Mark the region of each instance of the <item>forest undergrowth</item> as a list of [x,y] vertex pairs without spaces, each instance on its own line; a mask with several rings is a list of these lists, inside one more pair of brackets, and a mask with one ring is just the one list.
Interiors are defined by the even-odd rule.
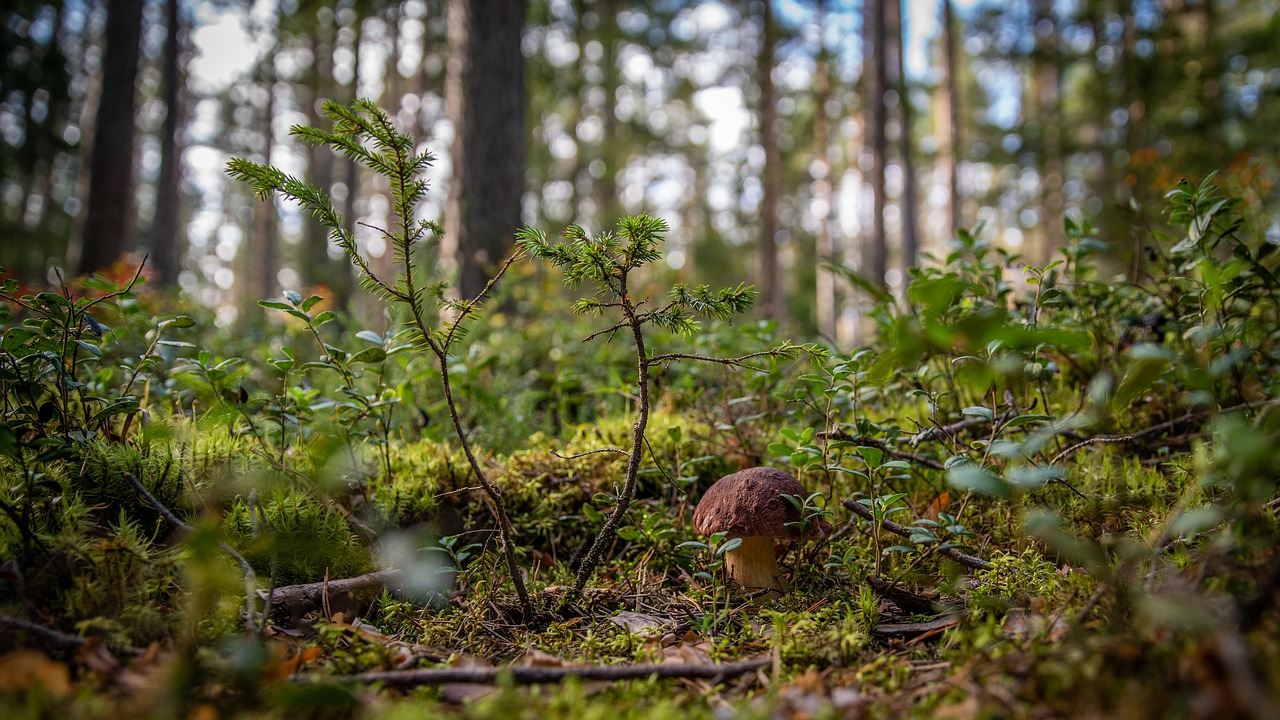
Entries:
[[[974,229],[914,271],[902,297],[868,295],[868,342],[852,351],[786,340],[777,326],[749,319],[750,287],[665,286],[657,269],[666,225],[643,215],[596,234],[571,226],[559,242],[530,227],[481,297],[454,299],[416,256],[435,241],[439,228],[413,220],[427,163],[373,105],[326,106],[333,130],[296,129],[302,140],[333,147],[389,178],[398,225],[379,229],[395,252],[395,276],[368,265],[324,194],[276,170],[237,160],[230,169],[265,197],[280,192],[315,213],[386,309],[360,324],[317,295],[264,299],[259,320],[230,332],[188,300],[147,290],[144,275],[87,278],[41,293],[6,282],[0,296],[0,701],[9,717],[392,717],[436,713],[469,717],[1278,717],[1280,678],[1277,496],[1280,383],[1274,246],[1217,177],[1178,185],[1162,209],[1133,208],[1140,257],[1117,260],[1133,239],[1099,237],[1086,221],[1065,220],[1068,244],[1047,268],[1030,267]],[[761,464],[792,472],[811,494],[791,499],[804,519],[823,517],[834,529],[824,540],[777,546],[791,591],[770,601],[727,582],[724,558],[739,540],[693,533],[693,507],[718,477]]]

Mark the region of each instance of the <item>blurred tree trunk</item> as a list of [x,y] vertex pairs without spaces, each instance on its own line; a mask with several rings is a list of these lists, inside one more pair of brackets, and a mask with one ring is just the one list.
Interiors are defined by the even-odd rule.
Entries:
[[885,91],[887,83],[885,63],[886,55],[884,44],[885,35],[884,8],[885,0],[865,0],[863,11],[863,67],[862,72],[865,125],[864,170],[872,188],[871,228],[864,236],[861,270],[866,280],[877,287],[884,287],[887,268],[886,240],[884,219],[885,203],[886,135],[885,131],[886,119]]
[[[349,235],[355,236],[358,221],[356,209],[360,191],[360,177],[361,167],[354,159],[344,158],[346,176],[344,182],[347,194],[343,209],[344,228]],[[352,3],[354,11],[352,26],[352,76],[347,101],[348,106],[361,97],[359,90],[361,67],[361,53],[363,38],[363,26],[365,18],[365,9],[360,1]],[[346,296],[342,306],[347,307]]]
[[902,0],[885,0],[885,40],[892,44],[892,51],[886,51],[893,68],[892,78],[899,97],[898,105],[900,110],[899,149],[902,172],[901,217],[901,248],[905,282],[906,275],[905,270],[918,264],[919,246],[915,176],[911,135],[913,116],[905,67],[904,30],[902,19]]
[[1039,203],[1038,241],[1027,255],[1028,261],[1041,268],[1046,265],[1056,249],[1063,244],[1061,229],[1063,225],[1064,203],[1062,191],[1062,155],[1059,123],[1060,67],[1056,37],[1058,29],[1053,13],[1053,0],[1036,0],[1034,23],[1036,42],[1032,65],[1033,103],[1035,122],[1039,138]]
[[835,340],[837,304],[835,278],[830,266],[836,261],[831,228],[832,202],[832,179],[830,149],[830,120],[826,109],[830,94],[830,71],[826,46],[822,30],[825,20],[825,0],[816,0],[816,24],[819,29],[818,46],[815,62],[814,81],[813,140],[814,144],[813,196],[817,207],[815,246],[816,266],[815,273],[817,330],[823,337]]
[[[328,230],[318,223],[305,223],[302,254],[303,262],[303,283],[314,286],[325,286],[325,294],[339,307],[345,307],[355,286],[351,267],[346,258],[331,258]],[[306,85],[311,97],[305,108],[308,124],[318,127],[326,124],[319,109],[322,101],[336,98],[336,84],[333,79],[334,31],[334,13],[329,7],[323,7],[316,11],[316,23],[311,35],[310,42],[313,61],[309,67]],[[335,156],[328,147],[315,147],[307,150],[309,182],[327,191],[333,186],[335,175]]]
[[619,30],[617,22],[619,10],[619,0],[600,0],[602,7],[598,10],[597,31],[603,50],[600,60],[604,102],[602,108],[604,125],[603,138],[598,145],[598,153],[603,165],[603,172],[596,182],[598,222],[603,230],[614,226],[623,213],[618,193],[617,175],[621,168],[618,159],[625,156],[624,144],[621,139],[616,106],[620,77],[618,66]]
[[[1217,38],[1218,25],[1216,6],[1216,0],[1200,0],[1201,26],[1201,48],[1200,57],[1202,65],[1201,76],[1203,80],[1199,85],[1201,91],[1200,100],[1203,107],[1205,135],[1208,141],[1207,146],[1219,152],[1226,148],[1224,133],[1224,117],[1221,85],[1223,73],[1223,53]],[[1227,158],[1219,158],[1217,162],[1226,162]],[[1200,169],[1206,171],[1212,168],[1206,167]]]
[[180,197],[180,160],[178,142],[181,109],[180,88],[184,82],[179,62],[180,48],[181,20],[178,0],[166,0],[167,34],[164,48],[162,90],[166,113],[161,130],[160,166],[157,184],[157,203],[155,219],[151,231],[151,254],[158,284],[166,287],[176,285],[181,263],[181,245],[179,235]]
[[763,195],[760,211],[760,306],[762,316],[772,320],[781,320],[785,314],[784,297],[779,266],[777,239],[780,229],[781,161],[777,133],[777,96],[772,77],[777,39],[777,28],[772,15],[772,0],[764,0],[761,20],[762,36],[757,67],[760,86],[760,140],[764,153],[763,182]]
[[457,289],[463,299],[478,295],[510,250],[515,229],[519,226],[524,185],[525,80],[522,41],[526,0],[450,0],[447,12],[449,53],[446,74],[446,113],[455,129],[451,151],[452,173],[444,216],[445,232],[441,250],[441,266],[457,271]]
[[568,91],[571,98],[569,115],[566,122],[566,131],[573,140],[575,151],[568,177],[571,187],[568,218],[563,219],[569,223],[580,223],[579,210],[582,194],[579,189],[579,184],[583,182],[583,160],[584,152],[583,143],[578,133],[578,128],[583,119],[585,107],[582,49],[586,46],[586,31],[584,20],[587,4],[586,0],[573,0],[573,42],[579,50],[579,60],[569,66]]
[[135,127],[135,103],[142,20],[143,0],[109,0],[106,27],[106,47],[103,59],[102,88],[95,125],[95,136],[91,158],[86,218],[76,265],[78,273],[85,274],[107,267],[135,245],[136,208],[133,193],[133,158]]
[[[254,216],[247,261],[245,309],[251,311],[258,300],[274,298],[278,295],[276,274],[275,237],[277,210],[275,196],[266,201],[253,204]],[[261,163],[271,166],[274,147],[273,122],[276,106],[273,60],[274,55],[269,54],[262,60],[261,81],[267,89],[267,101],[263,110]]]
[[958,183],[958,167],[960,160],[961,137],[959,100],[957,76],[958,72],[952,0],[942,0],[942,21],[944,56],[944,79],[942,84],[945,100],[938,134],[942,143],[942,151],[938,154],[945,165],[945,172],[947,177],[948,215],[947,239],[955,238],[961,225],[960,212],[961,199]]

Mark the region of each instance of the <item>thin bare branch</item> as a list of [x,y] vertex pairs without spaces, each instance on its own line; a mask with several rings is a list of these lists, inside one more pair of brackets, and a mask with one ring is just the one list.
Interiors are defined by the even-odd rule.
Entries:
[[609,453],[619,454],[626,457],[630,457],[630,453],[620,448],[608,447],[575,454],[568,456],[561,455],[554,450],[550,451],[553,456],[559,459],[566,460],[575,460],[584,457],[598,454]]
[[[500,674],[507,674],[516,684],[533,684],[556,683],[572,676],[587,681],[618,681],[655,678],[706,679],[716,683],[768,666],[773,661],[768,656],[740,662],[721,664],[678,664],[674,663],[575,667],[515,666],[501,668],[467,667],[414,669],[409,670],[376,671],[326,679],[364,683],[381,683],[401,687],[407,687],[453,683],[488,684],[495,682]],[[314,676],[298,676],[302,680],[321,679]]]
[[591,334],[582,340],[581,342],[585,343],[589,342],[602,335],[606,334],[610,334],[609,342],[611,342],[615,334],[622,329],[627,326],[628,323],[624,320],[610,327]]
[[746,363],[747,360],[760,357],[776,357],[780,352],[776,349],[761,351],[731,358],[722,358],[686,353],[667,353],[653,356],[647,359],[648,364],[653,365],[674,360],[690,360],[743,368],[761,372],[767,372],[767,370]]
[[[12,631],[24,633],[39,639],[41,643],[40,647],[45,650],[73,651],[77,650],[87,642],[89,638],[72,635],[35,623],[6,615],[0,615],[0,626],[8,628]],[[137,657],[143,655],[145,651],[141,649],[128,646],[114,648],[115,652],[130,657]]]

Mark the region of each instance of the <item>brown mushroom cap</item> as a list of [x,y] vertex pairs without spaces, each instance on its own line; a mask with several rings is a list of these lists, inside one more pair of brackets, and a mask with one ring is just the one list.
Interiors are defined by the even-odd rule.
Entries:
[[[710,535],[719,532],[727,532],[729,537],[744,537],[765,536],[800,539],[800,510],[783,495],[789,495],[807,498],[809,493],[793,476],[781,470],[768,467],[753,467],[725,476],[712,485],[703,496],[694,513],[694,530],[701,535]],[[810,519],[803,539],[819,539],[825,537],[832,527],[821,516]]]

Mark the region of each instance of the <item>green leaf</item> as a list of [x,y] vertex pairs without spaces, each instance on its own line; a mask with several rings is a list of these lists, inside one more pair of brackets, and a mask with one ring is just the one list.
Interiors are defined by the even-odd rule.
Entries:
[[728,540],[718,547],[714,553],[718,556],[722,556],[739,548],[743,542],[743,538],[733,538]]
[[19,447],[17,441],[17,434],[15,430],[7,424],[0,423],[0,455],[17,458],[19,455]]
[[378,363],[384,361],[388,355],[382,347],[368,347],[352,355],[349,361],[352,363]]
[[856,451],[859,455],[870,468],[876,468],[880,467],[884,456],[884,451],[877,447],[865,446],[859,446]]
[[970,406],[961,410],[962,415],[977,417],[990,421],[994,421],[995,417],[994,411],[990,408],[982,406]]
[[992,475],[972,461],[952,467],[948,471],[948,480],[951,485],[961,490],[1003,498],[1007,498],[1010,492],[1008,486],[1000,479]]
[[114,401],[98,411],[91,416],[90,422],[96,422],[117,415],[129,412],[139,407],[139,402],[137,398],[133,397],[128,397]]

